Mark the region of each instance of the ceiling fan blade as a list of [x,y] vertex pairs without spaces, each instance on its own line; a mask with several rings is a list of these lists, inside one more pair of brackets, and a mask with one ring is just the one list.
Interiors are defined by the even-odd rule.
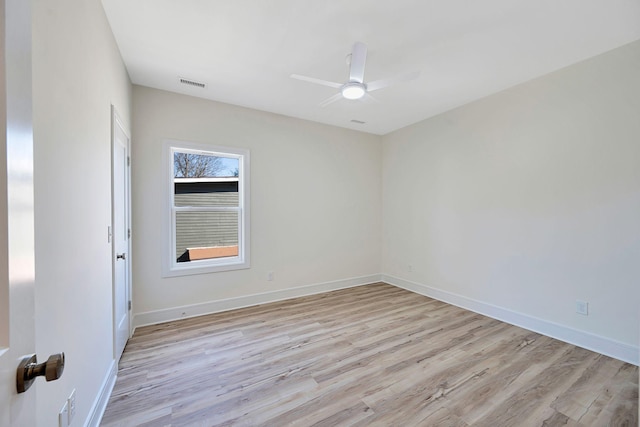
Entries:
[[370,92],[381,89],[403,82],[412,80],[418,78],[420,74],[420,71],[411,72],[387,79],[382,79],[367,83],[367,91]]
[[319,79],[311,77],[294,74],[291,74],[290,77],[299,80],[326,86],[333,88],[339,89],[342,85],[342,84],[324,80]]
[[353,45],[351,57],[350,70],[349,81],[363,83],[367,51],[366,45],[360,42],[357,42]]
[[380,103],[380,101],[379,100],[368,93],[365,93],[364,97],[362,98],[368,102],[376,103]]
[[324,107],[337,101],[341,99],[343,99],[343,97],[341,93],[338,93],[323,101],[319,104],[320,107]]

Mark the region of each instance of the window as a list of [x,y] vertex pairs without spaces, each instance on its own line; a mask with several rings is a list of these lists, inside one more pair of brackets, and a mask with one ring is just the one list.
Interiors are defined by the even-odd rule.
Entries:
[[177,276],[249,268],[249,150],[191,143],[171,140],[165,142],[164,160],[167,207],[165,211],[165,240],[163,270],[163,276]]

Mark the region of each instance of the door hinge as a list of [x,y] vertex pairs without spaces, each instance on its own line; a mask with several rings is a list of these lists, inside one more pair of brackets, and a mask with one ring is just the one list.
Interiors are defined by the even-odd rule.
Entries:
[[132,306],[132,303],[130,299],[128,302],[128,310],[131,310]]
[[127,166],[130,166],[131,161],[130,156],[127,156]]
[[130,227],[127,231],[127,238],[131,238],[131,230]]

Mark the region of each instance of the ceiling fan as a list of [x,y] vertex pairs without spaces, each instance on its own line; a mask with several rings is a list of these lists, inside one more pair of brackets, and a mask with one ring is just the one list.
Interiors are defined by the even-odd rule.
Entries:
[[386,79],[382,79],[367,83],[364,82],[364,75],[367,51],[366,44],[357,41],[353,46],[351,54],[347,56],[347,61],[350,65],[349,76],[349,80],[345,83],[338,83],[296,74],[292,74],[290,77],[296,79],[330,87],[341,91],[319,104],[323,107],[341,99],[356,100],[361,98],[371,92],[385,88],[401,82],[412,80],[418,77],[420,73],[416,71]]

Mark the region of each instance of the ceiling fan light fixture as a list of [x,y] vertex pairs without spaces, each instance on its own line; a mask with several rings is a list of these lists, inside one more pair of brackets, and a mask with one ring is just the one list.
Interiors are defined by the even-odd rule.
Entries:
[[351,100],[356,100],[362,98],[366,92],[366,87],[363,83],[357,82],[348,82],[341,87],[341,91],[343,98]]

